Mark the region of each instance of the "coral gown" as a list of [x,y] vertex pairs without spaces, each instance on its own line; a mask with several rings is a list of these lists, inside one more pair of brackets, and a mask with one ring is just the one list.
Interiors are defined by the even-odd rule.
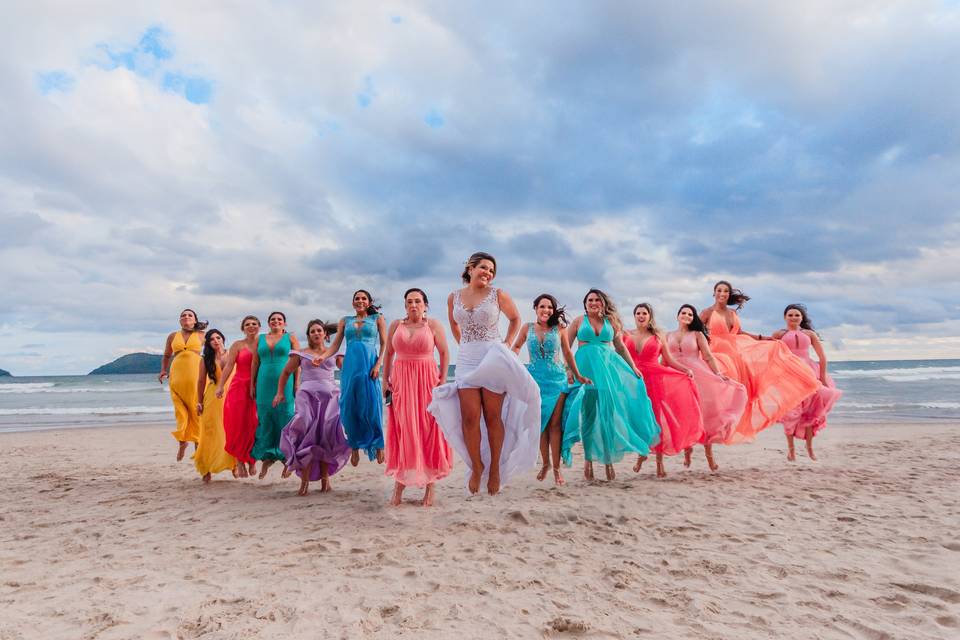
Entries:
[[244,346],[239,351],[236,357],[234,371],[225,394],[223,409],[223,419],[225,435],[225,451],[242,463],[254,463],[254,458],[250,455],[253,447],[258,421],[256,403],[250,396],[251,367],[254,354]]
[[174,355],[169,372],[169,389],[176,417],[177,429],[171,433],[180,442],[197,442],[199,437],[199,417],[196,410],[199,369],[201,358],[200,353],[203,343],[203,332],[192,332],[185,342],[181,331],[176,331],[171,346]]
[[387,411],[386,450],[386,474],[403,485],[423,487],[445,477],[450,473],[453,462],[453,453],[433,415],[427,411],[440,372],[433,355],[435,345],[433,333],[427,323],[411,332],[402,322],[394,332],[392,341],[395,357],[391,373],[392,399]]
[[[702,359],[695,332],[687,331],[681,339],[679,332],[673,332],[667,335],[667,347],[675,360],[693,371],[694,381],[697,387],[703,421],[704,433],[701,444],[720,444],[729,440],[745,409],[747,402],[747,393],[744,385],[732,379],[724,380],[712,371],[706,362]],[[719,354],[713,355],[722,371],[721,361],[726,360],[728,369],[732,367],[729,359]]]
[[377,450],[384,448],[382,421],[382,389],[380,379],[372,379],[369,374],[378,359],[380,346],[376,315],[369,315],[364,317],[358,329],[356,316],[343,317],[346,347],[341,374],[340,412],[347,439],[352,449],[365,451],[371,461],[375,459]]
[[660,431],[644,384],[612,346],[614,330],[606,318],[598,335],[585,317],[577,333],[578,346],[575,357],[580,374],[592,381],[593,385],[577,385],[569,401],[569,411],[565,421],[561,456],[569,465],[571,447],[578,441],[582,441],[585,460],[607,464],[619,462],[628,452],[646,456],[659,442]]
[[723,317],[715,312],[710,315],[709,325],[712,352],[727,357],[717,360],[722,372],[746,387],[748,400],[743,415],[725,444],[753,441],[759,432],[778,421],[789,411],[819,389],[820,383],[807,365],[793,354],[781,341],[773,340],[762,341],[740,334],[739,318],[733,313],[733,328],[728,327]]
[[659,338],[655,335],[649,337],[639,349],[629,334],[625,332],[623,341],[635,364],[642,374],[647,393],[650,399],[655,417],[661,428],[660,442],[653,451],[667,455],[674,455],[702,441],[704,430],[699,395],[695,382],[683,373],[660,363],[662,345]]
[[[786,434],[805,439],[807,426],[812,427],[814,435],[825,427],[827,415],[842,394],[835,386],[831,378],[826,375],[826,380],[816,392],[796,407],[785,414],[781,420]],[[789,348],[791,352],[806,363],[814,373],[815,376],[819,376],[819,364],[812,359],[809,354],[811,343],[810,337],[802,331],[787,331],[780,339]]]
[[291,348],[290,334],[284,333],[271,350],[264,334],[259,337],[257,354],[259,359],[259,366],[256,383],[256,402],[258,423],[251,455],[255,460],[285,460],[284,453],[279,449],[281,431],[294,416],[294,407],[293,376],[288,377],[284,391],[284,401],[273,408],[272,401],[276,394],[280,376],[287,362]]
[[279,445],[285,459],[286,466],[295,471],[300,478],[306,472],[310,481],[321,480],[320,462],[326,462],[329,477],[336,474],[350,457],[351,451],[344,434],[339,411],[339,389],[334,380],[335,358],[328,358],[320,366],[312,366],[313,356],[297,351],[290,352],[300,358],[300,385],[295,398],[295,414],[282,430]]
[[[203,399],[203,412],[200,416],[200,434],[198,446],[193,455],[193,461],[198,472],[202,475],[209,473],[213,474],[234,469],[236,462],[235,458],[225,451],[225,432],[223,420],[224,399],[216,396],[217,381],[208,376],[204,390]],[[218,363],[216,370],[216,380],[220,379],[222,371]]]

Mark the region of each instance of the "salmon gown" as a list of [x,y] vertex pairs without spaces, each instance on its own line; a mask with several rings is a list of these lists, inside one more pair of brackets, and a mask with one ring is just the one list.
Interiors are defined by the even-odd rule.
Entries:
[[242,463],[249,464],[256,462],[251,455],[258,423],[258,418],[255,400],[250,396],[251,371],[253,355],[249,349],[242,347],[236,357],[234,372],[225,394],[223,413],[223,419],[225,434],[225,451]]
[[694,381],[683,373],[660,363],[662,344],[656,335],[648,337],[639,349],[630,335],[624,332],[623,341],[635,364],[642,374],[657,422],[661,428],[660,443],[653,448],[654,452],[670,456],[675,455],[687,448],[702,441],[704,430],[699,395]]
[[[232,470],[236,464],[235,458],[225,451],[225,433],[223,419],[223,411],[224,399],[216,396],[217,381],[208,376],[204,390],[203,399],[203,412],[200,416],[200,430],[198,447],[193,455],[193,461],[198,472],[202,475],[209,473],[214,474],[224,471]],[[223,373],[218,363],[216,370],[216,378],[218,381]]]
[[181,331],[176,331],[170,346],[174,354],[169,373],[169,389],[176,417],[177,429],[170,433],[180,442],[198,442],[200,429],[197,411],[197,390],[203,340],[203,332],[192,332],[185,342]]
[[724,374],[746,386],[748,402],[741,418],[725,444],[733,444],[753,441],[759,432],[777,422],[789,411],[801,403],[821,386],[807,364],[790,352],[784,343],[778,340],[756,340],[740,333],[740,319],[733,313],[733,328],[728,327],[723,317],[715,312],[710,315],[709,324],[712,352],[725,357],[717,358],[718,364]]
[[385,454],[386,458],[386,474],[404,485],[422,487],[448,476],[453,466],[453,453],[434,417],[426,410],[433,397],[434,382],[439,378],[439,369],[433,355],[435,344],[432,330],[425,324],[411,332],[401,323],[393,333],[392,344],[395,356],[391,372],[392,398],[388,411]]
[[[831,378],[827,375],[825,383],[812,395],[799,405],[783,416],[782,422],[784,426],[785,433],[802,439],[806,439],[806,427],[812,427],[814,436],[826,426],[826,416],[843,393],[835,387]],[[819,375],[819,364],[810,357],[809,352],[811,345],[811,338],[802,331],[791,331],[786,332],[780,339],[791,351],[795,355],[806,363],[814,373],[815,377]]]

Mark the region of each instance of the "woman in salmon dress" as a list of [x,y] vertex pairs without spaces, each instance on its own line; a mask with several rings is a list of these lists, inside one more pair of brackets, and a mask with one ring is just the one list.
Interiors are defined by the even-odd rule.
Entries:
[[[282,312],[274,311],[268,317],[269,334],[260,335],[251,367],[252,382],[257,408],[258,423],[251,455],[254,459],[262,461],[258,479],[264,479],[270,467],[278,461],[284,461],[285,457],[280,448],[281,431],[290,421],[294,414],[294,396],[299,386],[299,373],[292,379],[288,379],[284,393],[284,401],[274,406],[273,401],[276,394],[279,378],[288,361],[290,352],[299,349],[299,343],[296,337],[286,332],[286,317]],[[284,467],[283,478],[290,476],[290,470]]]
[[[424,488],[423,506],[432,506],[435,494],[435,482],[449,475],[453,462],[453,453],[435,419],[426,409],[432,399],[433,389],[445,382],[441,372],[447,371],[449,360],[444,328],[438,321],[425,317],[428,305],[427,295],[421,289],[411,288],[404,295],[406,318],[392,322],[389,328],[384,364],[385,394],[388,401],[385,456],[386,460],[386,475],[394,478],[395,483],[390,505],[401,505],[404,488],[411,485]],[[434,357],[435,350],[439,357],[440,365],[439,370]]]
[[199,417],[196,410],[197,400],[198,373],[201,359],[200,354],[207,322],[198,322],[197,313],[191,309],[184,309],[180,315],[180,330],[170,333],[166,341],[158,380],[162,383],[169,373],[169,389],[177,423],[177,429],[171,433],[179,443],[177,461],[182,460],[189,442],[197,444],[199,437]]
[[[842,394],[835,386],[827,371],[827,360],[820,340],[807,314],[806,306],[798,304],[791,304],[786,307],[784,313],[787,328],[775,334],[790,350],[796,356],[805,362],[821,383],[820,388],[802,403],[785,414],[782,419],[788,444],[788,461],[795,461],[794,438],[805,439],[807,453],[811,460],[816,460],[812,445],[814,436],[826,426],[827,415]],[[809,353],[811,345],[817,355],[818,361],[814,362]]]
[[[725,356],[714,355],[709,345],[708,332],[693,305],[683,304],[678,311],[678,329],[666,335],[665,341],[668,351],[674,360],[691,371],[697,388],[704,429],[704,433],[699,443],[703,445],[708,465],[711,471],[719,469],[714,457],[713,445],[725,443],[731,436],[743,413],[747,403],[747,393],[744,385],[732,380],[721,371],[717,361]],[[693,446],[685,448],[684,465],[689,467],[692,460]],[[728,361],[727,370],[733,367]]]
[[248,314],[241,322],[241,329],[245,337],[232,343],[228,352],[222,375],[217,383],[216,396],[223,399],[227,380],[232,381],[224,399],[223,416],[225,436],[225,451],[238,460],[237,471],[240,478],[256,475],[255,459],[251,455],[258,422],[256,403],[251,392],[251,367],[261,325],[257,317]]
[[202,477],[204,483],[210,483],[213,474],[225,471],[233,471],[235,476],[236,459],[224,450],[225,434],[223,420],[223,399],[216,396],[216,386],[221,378],[227,355],[224,336],[218,329],[212,329],[206,333],[202,358],[200,366],[197,396],[201,399],[197,406],[197,411],[200,417],[200,430],[198,446],[193,456],[195,467]]
[[750,298],[726,281],[719,281],[714,288],[714,304],[701,313],[701,318],[708,328],[712,339],[711,346],[713,352],[727,357],[720,362],[725,375],[745,385],[748,395],[748,402],[740,420],[725,444],[753,441],[758,433],[778,421],[789,411],[801,403],[818,389],[820,384],[808,366],[791,352],[782,342],[761,334],[749,334],[741,329],[737,312],[729,304],[739,309]]
[[[664,336],[655,323],[652,306],[647,303],[639,303],[634,309],[635,331],[625,330],[623,341],[637,368],[642,374],[657,422],[661,428],[660,442],[655,448],[657,477],[666,477],[663,457],[675,455],[701,441],[704,431],[698,391],[694,381],[692,370],[674,360],[663,346]],[[640,455],[634,467],[634,472],[639,472],[645,457]]]

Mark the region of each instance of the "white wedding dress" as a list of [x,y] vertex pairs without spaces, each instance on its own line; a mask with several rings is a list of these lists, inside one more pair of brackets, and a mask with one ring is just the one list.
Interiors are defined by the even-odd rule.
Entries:
[[[461,334],[454,382],[441,385],[435,389],[428,410],[436,419],[450,445],[470,468],[470,460],[463,435],[458,392],[459,388],[484,388],[497,393],[505,393],[502,415],[505,428],[505,437],[500,459],[500,475],[501,487],[505,487],[513,475],[534,469],[538,458],[540,433],[540,394],[538,385],[518,359],[501,341],[498,324],[500,313],[496,289],[491,287],[488,296],[472,309],[466,309],[461,302],[459,289],[454,295],[453,316],[459,326]],[[490,451],[486,424],[481,418],[481,456],[484,466],[481,487],[487,482],[490,465]]]

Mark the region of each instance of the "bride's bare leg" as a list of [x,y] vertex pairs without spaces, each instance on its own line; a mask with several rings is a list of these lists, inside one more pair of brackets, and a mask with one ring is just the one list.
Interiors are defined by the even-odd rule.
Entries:
[[476,494],[479,490],[484,468],[480,453],[481,437],[480,419],[481,413],[481,389],[459,389],[458,394],[460,402],[462,430],[468,454],[471,473],[468,483],[468,488],[471,494]]
[[500,461],[505,435],[505,427],[502,420],[502,408],[505,394],[499,394],[483,389],[481,393],[482,412],[487,428],[490,453],[490,468],[488,474],[488,482],[487,486],[489,495],[497,495],[500,490]]

